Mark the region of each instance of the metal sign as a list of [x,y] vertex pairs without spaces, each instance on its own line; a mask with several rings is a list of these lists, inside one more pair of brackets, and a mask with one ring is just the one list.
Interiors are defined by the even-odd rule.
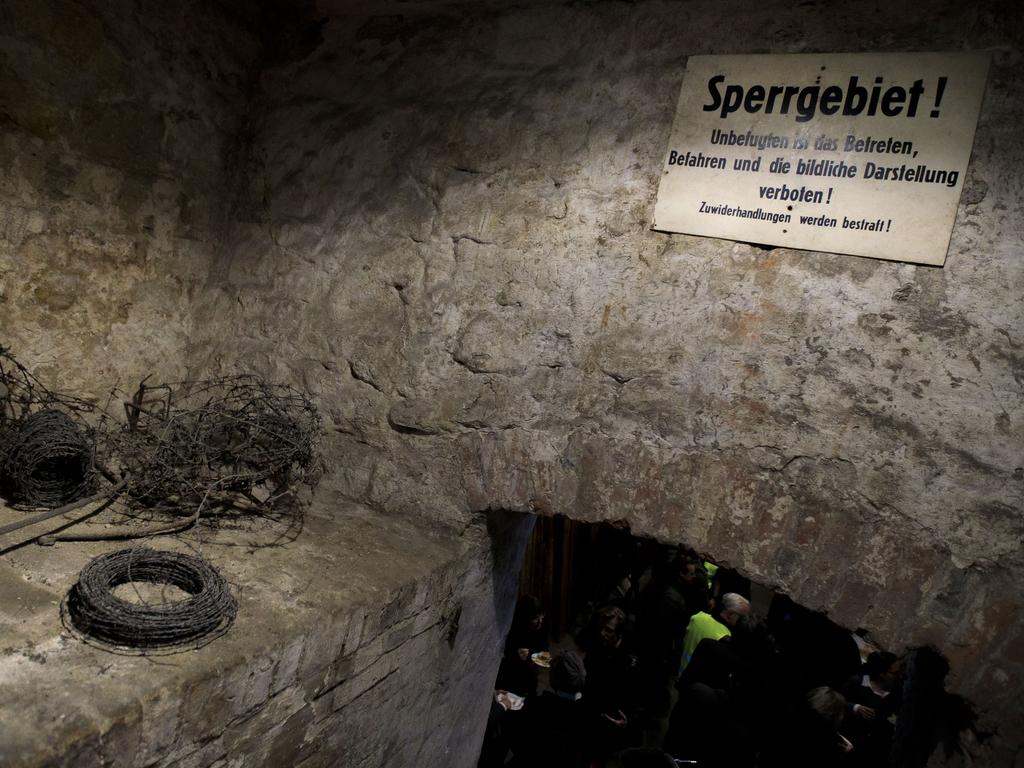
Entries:
[[989,65],[988,53],[927,53],[923,54],[821,54],[726,56],[696,56],[689,59],[660,183],[653,229],[799,248],[942,266],[965,178]]

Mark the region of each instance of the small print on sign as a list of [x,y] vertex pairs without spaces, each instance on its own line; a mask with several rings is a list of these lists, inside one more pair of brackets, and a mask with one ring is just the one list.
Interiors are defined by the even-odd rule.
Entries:
[[940,266],[944,263],[969,160],[989,63],[988,53],[928,53],[924,54],[826,54],[734,56],[697,56],[689,58],[658,193],[653,229]]

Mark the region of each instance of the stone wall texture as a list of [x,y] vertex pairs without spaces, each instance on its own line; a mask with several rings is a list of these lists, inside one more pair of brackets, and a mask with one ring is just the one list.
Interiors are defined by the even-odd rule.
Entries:
[[[900,6],[642,2],[559,4],[427,17],[333,18],[317,30],[322,41],[302,58],[263,70],[252,156],[255,162],[221,256],[198,303],[190,362],[196,369],[217,369],[227,338],[236,343],[232,365],[249,365],[305,383],[325,405],[340,466],[327,481],[345,495],[391,513],[421,514],[456,527],[468,512],[501,508],[628,522],[636,533],[690,544],[852,627],[864,627],[891,649],[933,642],[952,660],[952,688],[972,699],[1013,744],[1019,744],[1024,639],[1021,599],[1024,472],[1024,221],[1020,14],[998,5],[929,4],[926,10]],[[649,231],[656,189],[687,54],[715,53],[941,50],[991,49],[993,63],[964,194],[945,269],[776,249]]]
[[[975,748],[984,764],[1013,766],[1024,741],[1024,597],[1024,184],[1024,19],[1012,3],[843,4],[710,2],[402,4],[385,14],[337,0],[277,28],[274,48],[260,52],[255,33],[225,6],[196,4],[190,12],[213,15],[207,28],[154,7],[110,15],[76,54],[75,36],[92,34],[84,21],[70,23],[69,60],[44,56],[34,2],[1,41],[4,101],[0,309],[5,335],[56,381],[100,389],[116,369],[122,378],[173,365],[201,374],[253,369],[314,393],[327,419],[329,472],[321,492],[399,520],[458,533],[495,509],[627,522],[636,534],[691,545],[894,649],[933,643],[952,663],[949,687],[974,702],[988,740]],[[989,50],[993,59],[970,167],[944,269],[788,250],[650,231],[655,195],[687,56],[700,53]],[[69,88],[53,94],[36,73],[59,65]],[[420,765],[455,766],[454,758],[423,751]],[[116,44],[121,23],[138,32]]]
[[255,24],[225,3],[91,2],[12,0],[0,5],[0,340],[51,386],[101,398],[114,386],[133,388],[144,375],[171,381],[182,377],[192,320],[191,305],[217,250],[214,244],[223,225],[235,151],[261,45]]

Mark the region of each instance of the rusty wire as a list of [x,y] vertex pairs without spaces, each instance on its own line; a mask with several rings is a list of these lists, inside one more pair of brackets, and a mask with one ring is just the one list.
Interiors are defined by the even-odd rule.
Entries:
[[0,469],[0,478],[5,495],[16,503],[34,506],[55,507],[81,498],[92,490],[94,483],[94,470],[93,465],[94,441],[92,435],[66,413],[55,409],[47,409],[30,414],[19,420]]
[[[81,497],[95,487],[93,466],[110,481],[110,500],[120,493],[121,503],[131,514],[164,521],[147,527],[129,526],[102,532],[45,537],[50,541],[89,538],[128,538],[178,532],[220,512],[230,512],[230,518],[259,517],[295,508],[295,492],[300,484],[314,485],[319,478],[320,419],[316,407],[305,394],[287,385],[272,384],[253,374],[155,385],[143,381],[131,397],[114,391],[106,406],[98,408],[83,400],[50,390],[0,346],[0,491],[9,501],[57,506]],[[23,493],[26,478],[43,492],[41,496]]]
[[99,452],[108,467],[128,478],[126,495],[133,506],[192,515],[197,510],[231,506],[237,509],[266,509],[298,483],[315,481],[318,468],[319,415],[311,400],[293,387],[268,383],[254,374],[148,387],[144,382],[132,397],[124,401],[127,422],[119,428],[101,433]]
[[13,503],[29,507],[56,507],[83,497],[94,488],[95,472],[93,460],[96,438],[88,420],[95,409],[88,401],[51,390],[45,386],[5,348],[0,345],[0,491]]
[[[226,581],[212,565],[202,558],[182,553],[141,548],[133,548],[108,553],[95,558],[84,568],[62,604],[62,618],[66,627],[81,638],[106,649],[140,653],[156,651],[170,652],[200,647],[225,633],[235,617],[238,608]],[[130,602],[115,595],[114,590],[120,585],[141,582],[173,586],[187,594],[185,599],[169,602]]]
[[52,390],[47,387],[13,356],[9,349],[0,344],[0,424],[17,422],[35,412],[47,409],[55,409],[78,415],[79,419],[96,410],[93,404],[83,399],[64,393]]

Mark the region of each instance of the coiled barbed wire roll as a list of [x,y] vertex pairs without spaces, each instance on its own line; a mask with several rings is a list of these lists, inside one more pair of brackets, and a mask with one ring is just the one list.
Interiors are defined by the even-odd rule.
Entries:
[[14,502],[47,507],[54,507],[80,498],[90,490],[94,477],[94,443],[91,435],[66,413],[52,408],[27,415],[19,422],[16,432],[6,441],[7,449],[0,472],[4,489]]
[[[65,603],[65,613],[72,626],[84,635],[101,643],[125,648],[163,650],[176,647],[197,647],[223,634],[235,618],[237,606],[225,580],[211,564],[200,558],[181,553],[140,548],[130,548],[106,554],[92,560],[81,572],[78,580],[68,593]],[[176,602],[160,604],[137,604],[120,599],[113,594],[113,588],[131,582],[151,582],[171,585],[189,594],[189,598]]]

